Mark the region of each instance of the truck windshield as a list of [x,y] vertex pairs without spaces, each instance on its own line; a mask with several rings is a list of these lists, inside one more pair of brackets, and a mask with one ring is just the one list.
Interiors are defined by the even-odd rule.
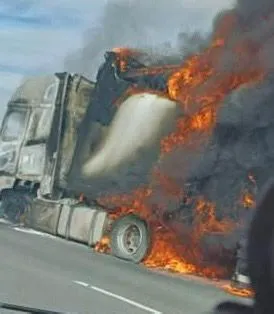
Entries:
[[23,134],[23,133],[25,126],[26,116],[27,112],[25,111],[10,111],[6,117],[3,124],[2,135],[2,140],[5,141],[11,141],[18,140]]

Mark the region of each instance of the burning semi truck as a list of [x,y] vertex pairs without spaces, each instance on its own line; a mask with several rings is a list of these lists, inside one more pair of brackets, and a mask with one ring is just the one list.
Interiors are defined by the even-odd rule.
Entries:
[[[31,214],[38,212],[45,218],[54,207],[71,206],[77,212],[77,206],[84,211],[92,210],[103,217],[93,228],[97,234],[104,235],[111,225],[112,254],[138,263],[145,257],[150,247],[150,232],[148,224],[141,218],[136,215],[124,215],[112,225],[104,213],[111,213],[115,208],[102,207],[98,201],[102,195],[109,195],[115,193],[127,193],[149,182],[151,170],[159,158],[161,139],[172,131],[180,112],[177,103],[161,95],[165,87],[163,75],[144,75],[145,65],[131,61],[131,69],[123,76],[120,63],[115,52],[106,52],[104,64],[99,68],[96,84],[79,74],[59,73],[50,75],[26,78],[10,99],[2,125],[0,144],[0,178],[2,209],[10,220],[17,222],[24,216],[26,223],[33,225],[35,219]],[[133,94],[129,92],[133,87],[140,91]],[[98,237],[89,243],[95,246]],[[151,91],[145,92],[144,88]]]
[[[227,159],[226,145],[231,139],[219,128],[218,119],[222,119],[219,109],[226,96],[240,86],[256,83],[263,78],[262,70],[253,67],[232,72],[215,72],[215,59],[222,50],[223,41],[217,40],[202,53],[188,57],[183,63],[150,63],[142,53],[127,49],[115,49],[105,54],[105,61],[99,69],[95,83],[78,74],[62,73],[39,77],[27,78],[15,92],[8,104],[8,108],[2,124],[0,140],[0,173],[2,209],[12,221],[23,219],[27,225],[61,236],[83,242],[104,251],[110,246],[112,255],[138,263],[145,259],[146,265],[163,267],[181,272],[193,272],[217,278],[224,271],[214,268],[213,257],[203,265],[203,258],[198,244],[205,234],[230,234],[238,224],[227,219],[236,212],[233,208],[239,186],[246,178],[234,180],[225,197],[222,189],[222,184],[216,185],[223,170],[221,155],[223,151]],[[253,195],[248,192],[245,196],[248,209],[254,205]],[[253,184],[255,179],[250,175],[249,181]],[[227,126],[227,122],[219,124]]]

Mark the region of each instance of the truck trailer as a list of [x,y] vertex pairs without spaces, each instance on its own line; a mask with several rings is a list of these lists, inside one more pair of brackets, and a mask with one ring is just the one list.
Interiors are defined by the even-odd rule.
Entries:
[[[149,250],[151,233],[148,223],[136,214],[130,214],[119,218],[112,223],[107,214],[115,209],[99,205],[98,200],[101,196],[119,193],[130,193],[140,186],[144,186],[150,182],[152,170],[159,159],[161,139],[175,128],[177,117],[182,114],[180,106],[165,95],[165,79],[171,69],[166,69],[161,73],[157,71],[146,72],[146,66],[136,60],[129,63],[129,69],[121,71],[117,52],[106,52],[105,61],[99,69],[95,83],[81,75],[66,72],[25,78],[10,99],[2,124],[0,136],[0,173],[1,207],[10,220],[17,222],[25,216],[25,224],[62,236],[85,242],[93,246],[109,231],[111,239],[111,252],[115,256],[135,262],[143,261]],[[77,228],[81,224],[80,236]]]

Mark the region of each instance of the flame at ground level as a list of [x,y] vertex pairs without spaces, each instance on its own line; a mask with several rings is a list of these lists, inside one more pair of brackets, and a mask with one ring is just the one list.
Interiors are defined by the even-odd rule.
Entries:
[[[192,263],[187,262],[178,252],[177,250],[184,247],[178,244],[178,242],[175,238],[175,235],[167,231],[158,226],[158,230],[155,230],[153,245],[152,249],[149,255],[142,264],[149,268],[153,268],[179,274],[193,274],[214,280],[218,280],[229,273],[228,269],[224,269],[217,265],[213,266],[212,261],[210,266],[200,267]],[[224,291],[235,296],[247,298],[254,298],[254,292],[252,289],[232,287],[229,283],[220,287],[224,290]],[[95,252],[109,254],[110,252],[110,240],[109,236],[105,236],[95,245]]]
[[[142,263],[149,268],[155,268],[183,274],[193,274],[212,279],[219,279],[228,276],[230,270],[220,267],[222,266],[216,264],[215,266],[213,262],[206,266],[198,263],[192,263],[182,257],[184,256],[183,251],[186,255],[192,256],[193,260],[195,256],[198,260],[200,253],[199,248],[195,247],[190,252],[190,248],[179,243],[176,235],[166,230],[163,231],[161,227],[158,227],[158,230],[154,230],[152,246],[149,254]],[[105,236],[95,245],[95,251],[99,253],[105,253],[107,254],[111,252],[110,247],[110,236]]]
[[174,233],[164,228],[158,227],[158,230],[154,230],[153,241],[151,252],[144,261],[144,265],[150,268],[156,268],[166,270],[177,273],[186,274],[194,274],[213,279],[217,279],[227,275],[227,271],[223,268],[213,262],[209,263],[205,263],[201,259],[199,263],[199,258],[202,258],[202,254],[199,246],[191,241],[192,239],[186,237],[188,244],[184,244],[180,242]]
[[[150,225],[152,234],[152,245],[151,250],[143,262],[145,266],[182,274],[192,274],[212,279],[228,278],[233,273],[232,264],[231,252],[224,251],[223,247],[206,261],[200,244],[202,237],[209,234],[229,236],[238,225],[238,223],[227,218],[220,220],[216,219],[216,211],[215,204],[206,200],[201,197],[195,200],[195,206],[192,211],[194,216],[192,228],[188,229],[182,222],[171,221],[171,223],[166,222],[163,217],[163,211],[158,207],[148,206],[146,202],[153,193],[153,189],[146,188],[137,190],[130,195],[116,195],[105,197],[100,200],[101,204],[106,206],[111,205],[116,207],[115,211],[108,214],[111,221],[128,214],[136,214],[147,221]],[[173,197],[182,198],[186,198],[185,192],[171,180],[156,170],[154,173],[158,183],[161,182],[161,186]],[[254,196],[251,192],[239,191],[241,202],[244,207],[254,208]],[[96,244],[95,251],[102,253],[110,253],[110,238],[105,236]],[[238,296],[249,297],[253,296],[252,292],[247,289],[237,289],[228,285],[223,287],[227,292]],[[249,174],[247,178],[256,187],[256,181],[253,175]],[[191,201],[189,198],[186,203]],[[225,263],[219,263],[225,261]]]
[[[143,263],[148,267],[165,269],[173,272],[195,274],[215,279],[219,278],[228,277],[230,270],[218,265],[218,259],[224,253],[221,250],[215,254],[219,255],[215,262],[209,261],[205,261],[200,241],[203,236],[212,232],[225,235],[235,229],[236,224],[228,219],[218,221],[215,216],[215,205],[202,199],[197,200],[194,215],[195,216],[193,226],[189,229],[182,223],[170,222],[166,222],[160,208],[155,208],[146,204],[146,200],[151,196],[151,190],[147,189],[135,191],[131,196],[126,195],[105,197],[99,201],[106,206],[108,204],[117,205],[122,203],[126,205],[117,208],[115,212],[109,214],[109,219],[114,220],[127,214],[136,214],[147,221],[150,227],[152,239],[151,244],[151,250]],[[108,238],[104,237],[96,246],[96,252],[109,252],[109,246],[110,242]]]
[[254,296],[254,291],[251,289],[241,289],[233,287],[232,286],[228,284],[229,285],[225,285],[222,287],[224,291],[230,294],[241,297],[249,298],[253,298]]
[[96,252],[101,253],[109,253],[110,251],[110,238],[108,236],[104,235],[100,241],[96,243],[95,248],[94,248]]

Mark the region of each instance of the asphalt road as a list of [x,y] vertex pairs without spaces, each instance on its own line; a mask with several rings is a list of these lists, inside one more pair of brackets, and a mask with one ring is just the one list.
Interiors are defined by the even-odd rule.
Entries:
[[145,268],[141,266],[131,264],[106,255],[93,253],[89,247],[49,236],[22,229],[0,223],[0,302],[8,302],[65,312],[101,314],[140,314],[144,313],[189,314],[194,314],[210,313],[210,309],[219,301],[233,298],[214,286],[206,283],[187,278],[171,277]]

